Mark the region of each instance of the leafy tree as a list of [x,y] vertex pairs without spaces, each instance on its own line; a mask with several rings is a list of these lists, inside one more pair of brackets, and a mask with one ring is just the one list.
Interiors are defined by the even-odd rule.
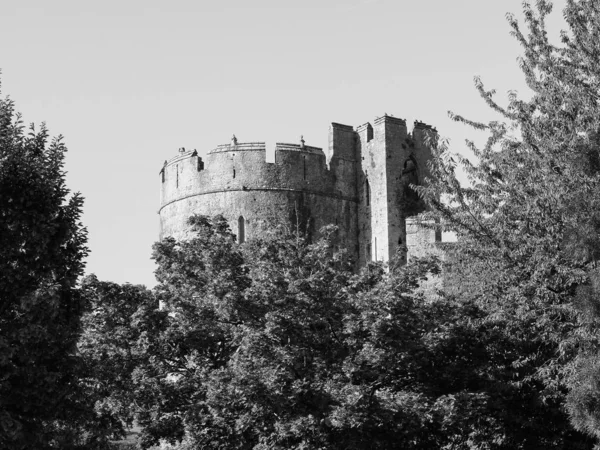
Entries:
[[0,99],[0,402],[0,448],[12,449],[71,448],[85,438],[82,434],[85,418],[91,410],[82,398],[77,379],[80,361],[76,353],[76,344],[80,331],[82,302],[76,283],[84,268],[83,260],[86,254],[86,232],[80,222],[82,199],[78,194],[70,196],[66,186],[63,165],[66,148],[59,137],[50,141],[47,129],[43,126],[37,131],[32,124],[27,133],[11,99]]
[[137,352],[139,340],[145,340],[144,327],[139,327],[138,318],[142,316],[146,322],[152,313],[158,316],[165,315],[158,310],[153,294],[144,287],[128,284],[120,285],[115,283],[99,281],[95,275],[85,277],[82,283],[82,294],[85,300],[85,312],[82,318],[83,333],[78,343],[78,348],[83,361],[82,367],[79,373],[80,381],[86,388],[86,396],[95,408],[93,428],[97,440],[106,443],[110,439],[125,437],[125,426],[131,427],[133,423],[134,407],[134,385],[132,379],[133,371],[146,360],[146,356]]
[[[154,246],[159,284],[155,292],[169,314],[162,323],[153,322],[154,337],[147,339],[138,352],[149,355],[148,364],[135,370],[137,418],[144,427],[143,447],[156,444],[160,438],[175,441],[185,437],[194,448],[388,448],[403,442],[406,448],[429,448],[440,440],[439,420],[425,419],[431,407],[419,392],[397,392],[395,377],[379,359],[387,351],[391,363],[401,366],[422,336],[430,317],[417,308],[413,317],[408,312],[417,304],[412,294],[434,263],[424,263],[397,274],[394,291],[376,306],[372,301],[386,274],[379,266],[370,266],[360,275],[354,275],[344,255],[331,250],[335,229],[324,230],[325,238],[311,245],[298,235],[275,235],[238,246],[224,219],[196,217],[191,220],[197,234],[193,239],[181,243],[169,238]],[[394,339],[413,335],[413,342],[398,340],[392,350],[385,347]],[[395,322],[387,317],[396,313]]]
[[545,30],[545,18],[551,11],[549,2],[538,0],[536,8],[524,4],[527,35],[510,16],[513,33],[526,49],[521,64],[534,96],[526,102],[511,92],[506,109],[497,104],[478,79],[476,85],[485,100],[504,120],[483,125],[455,115],[455,119],[491,133],[483,149],[469,143],[477,163],[456,156],[471,182],[463,187],[455,174],[457,166],[443,141],[435,142],[434,181],[419,191],[433,209],[431,215],[459,234],[459,241],[449,253],[456,298],[427,296],[418,290],[419,281],[435,267],[427,260],[385,272],[378,266],[370,266],[358,275],[352,273],[343,255],[332,251],[330,235],[310,246],[300,236],[275,236],[238,245],[223,219],[193,218],[197,236],[183,243],[168,239],[154,246],[159,284],[155,293],[166,308],[145,307],[135,312],[132,354],[142,355],[131,375],[136,418],[144,426],[143,446],[185,439],[191,448],[316,448],[589,449],[593,440],[580,432],[598,436],[598,288],[600,280],[597,270],[600,178],[597,48],[598,7],[594,1],[569,2],[564,13],[571,30],[563,35],[561,48],[549,43]]
[[[535,418],[546,423],[548,442],[544,448],[558,448],[577,436],[563,423],[568,412],[576,429],[599,437],[596,381],[598,377],[598,290],[596,261],[600,245],[600,147],[599,134],[600,42],[597,38],[600,27],[600,9],[597,1],[569,0],[563,13],[569,29],[561,34],[561,46],[551,44],[546,29],[546,19],[552,9],[550,1],[538,0],[535,8],[524,2],[525,32],[513,16],[508,16],[513,35],[525,48],[520,64],[532,94],[530,101],[521,99],[511,91],[506,108],[493,99],[494,91],[487,91],[478,78],[475,86],[489,106],[500,114],[502,120],[483,125],[453,114],[455,120],[489,132],[489,139],[482,149],[467,141],[476,162],[448,154],[448,142],[434,142],[436,149],[431,186],[418,189],[435,211],[431,215],[459,234],[459,241],[454,251],[462,260],[463,270],[491,275],[469,280],[476,292],[476,304],[486,312],[487,321],[501,326],[514,337],[518,350],[507,358],[515,373],[506,385],[514,389],[529,389],[532,401],[553,406],[554,412]],[[457,161],[468,178],[469,186],[462,186],[456,175]]]
[[131,374],[134,410],[138,421],[144,428],[142,446],[148,447],[164,439],[173,443],[183,438],[189,448],[337,448],[341,449],[434,448],[472,449],[587,448],[584,438],[569,428],[564,414],[550,396],[540,402],[541,382],[518,373],[528,373],[535,362],[514,366],[516,355],[530,354],[539,342],[529,343],[512,317],[490,317],[486,308],[476,301],[433,296],[418,287],[427,274],[437,272],[436,260],[419,260],[406,267],[393,265],[388,273],[376,264],[355,275],[343,253],[333,252],[335,229],[324,230],[325,238],[311,245],[298,235],[272,235],[238,245],[223,218],[194,217],[195,237],[181,243],[169,238],[155,246],[159,284],[154,292],[165,308],[160,311],[149,306],[130,313],[132,326],[145,332],[135,334],[133,354],[143,356]]
[[[185,243],[169,239],[155,245],[158,284],[155,294],[165,307],[162,311],[147,295],[107,284],[93,289],[133,301],[118,313],[120,301],[108,300],[105,318],[116,314],[120,323],[106,327],[106,319],[94,328],[101,333],[116,333],[124,339],[94,338],[113,360],[105,363],[123,375],[107,375],[107,386],[119,386],[113,403],[126,419],[130,404],[144,429],[142,446],[149,447],[161,439],[186,441],[191,448],[317,448],[588,449],[593,441],[576,430],[598,435],[598,275],[599,177],[597,47],[598,8],[594,1],[570,1],[564,13],[571,30],[563,35],[561,48],[549,43],[544,21],[551,10],[549,2],[539,0],[534,8],[524,3],[526,35],[510,15],[513,33],[526,49],[521,65],[534,96],[525,102],[511,92],[508,107],[500,107],[478,79],[476,85],[486,102],[503,116],[503,121],[481,124],[454,115],[455,119],[490,132],[490,138],[481,150],[470,142],[477,164],[456,156],[470,179],[469,187],[462,186],[455,173],[456,165],[443,141],[435,142],[434,179],[428,187],[418,189],[433,209],[431,215],[459,234],[459,243],[450,251],[456,297],[428,296],[418,289],[420,280],[436,268],[433,261],[420,261],[403,268],[392,266],[388,273],[373,264],[355,276],[343,255],[332,250],[333,230],[325,231],[325,238],[311,245],[296,235],[278,235],[238,245],[223,218],[193,217],[196,235]],[[102,362],[103,352],[91,353]]]

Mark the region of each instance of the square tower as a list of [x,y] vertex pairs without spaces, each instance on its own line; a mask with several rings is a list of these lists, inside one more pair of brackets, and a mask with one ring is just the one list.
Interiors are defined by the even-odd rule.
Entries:
[[357,150],[360,167],[357,178],[359,207],[359,264],[363,265],[369,261],[388,261],[399,251],[404,252],[409,244],[407,240],[406,219],[423,211],[424,204],[409,186],[423,183],[428,174],[427,161],[432,157],[430,148],[426,144],[425,134],[431,127],[416,121],[413,135],[409,134],[405,120],[385,115],[376,119],[372,125],[368,123],[357,127]]

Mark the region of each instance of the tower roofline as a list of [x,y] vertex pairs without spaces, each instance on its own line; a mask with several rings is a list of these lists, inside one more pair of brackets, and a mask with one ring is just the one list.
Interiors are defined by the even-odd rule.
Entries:
[[354,132],[354,128],[352,126],[338,123],[334,122],[332,122],[331,125],[332,128],[334,128],[350,132]]
[[[219,145],[214,149],[209,152],[209,154],[229,152],[259,151],[266,151],[266,142],[249,142],[247,143],[238,143],[234,145],[226,144]],[[276,142],[275,147],[276,151],[295,151],[307,153],[322,153],[322,148],[300,144]]]
[[360,125],[355,128],[356,131],[359,132],[364,131],[362,130],[369,128],[369,127],[373,128],[372,127],[371,123],[367,122],[365,123]]
[[414,122],[414,129],[426,129],[434,131],[437,131],[436,128],[424,122],[423,122],[416,120]]
[[379,117],[374,120],[374,124],[379,124],[383,122],[395,123],[396,124],[402,125],[406,126],[406,120],[404,119],[399,118],[391,116],[384,114],[383,116]]

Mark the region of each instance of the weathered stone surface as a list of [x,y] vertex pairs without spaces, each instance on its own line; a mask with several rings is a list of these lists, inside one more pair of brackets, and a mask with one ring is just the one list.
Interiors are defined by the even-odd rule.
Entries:
[[373,126],[368,123],[355,128],[335,123],[330,124],[329,146],[325,154],[322,149],[305,145],[303,140],[298,144],[276,143],[275,163],[266,162],[265,143],[241,143],[233,138],[230,144],[217,146],[202,160],[196,153],[181,149],[178,155],[165,163],[161,171],[160,237],[172,236],[185,239],[188,231],[186,221],[191,214],[224,215],[239,238],[247,239],[278,222],[288,223],[290,227],[299,227],[314,237],[323,225],[336,224],[339,228],[339,240],[361,266],[370,260],[388,261],[400,246],[408,248],[409,254],[422,255],[440,238],[430,231],[411,224],[407,233],[407,218],[420,212],[421,205],[407,186],[411,183],[420,183],[429,176],[426,163],[431,157],[431,151],[424,142],[424,132],[432,128],[417,121],[412,134],[408,133],[404,120],[385,115],[376,119]]

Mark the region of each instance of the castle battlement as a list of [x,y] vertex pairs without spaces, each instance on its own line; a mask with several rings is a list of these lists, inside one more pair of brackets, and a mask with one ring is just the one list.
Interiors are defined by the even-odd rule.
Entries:
[[432,126],[423,122],[419,121],[414,121],[414,129],[423,130],[430,130],[436,132],[438,131]]
[[[250,142],[246,143],[226,144],[219,145],[214,149],[209,152],[209,154],[228,152],[264,151],[266,151],[266,142]],[[309,146],[303,144],[283,143],[275,143],[275,151],[295,151],[313,154],[323,154],[323,150],[319,147]]]
[[408,133],[405,120],[386,114],[356,127],[337,123],[330,124],[329,145],[327,149],[306,145],[302,137],[299,143],[275,143],[275,162],[266,162],[266,142],[239,142],[234,135],[230,143],[219,145],[202,157],[195,151],[180,149],[177,155],[164,163],[161,172],[161,238],[170,235],[183,238],[187,231],[187,218],[193,214],[224,215],[241,241],[269,227],[276,220],[299,226],[312,237],[323,225],[336,224],[339,229],[338,238],[360,265],[370,260],[388,260],[400,247],[412,249],[422,255],[425,243],[438,238],[427,232],[421,232],[411,223],[407,230],[407,219],[418,212],[422,206],[409,188],[410,184],[418,184],[428,176],[427,162],[432,153],[420,137],[425,130],[436,130],[422,122],[416,122],[412,133]]
[[247,143],[223,144],[219,145],[214,149],[209,152],[209,154],[212,153],[228,152],[237,151],[264,151],[266,147],[265,146],[265,142],[249,142]]
[[401,126],[406,127],[406,120],[385,114],[383,116],[377,117],[374,121],[374,125],[378,125],[382,123],[386,123],[395,124]]

